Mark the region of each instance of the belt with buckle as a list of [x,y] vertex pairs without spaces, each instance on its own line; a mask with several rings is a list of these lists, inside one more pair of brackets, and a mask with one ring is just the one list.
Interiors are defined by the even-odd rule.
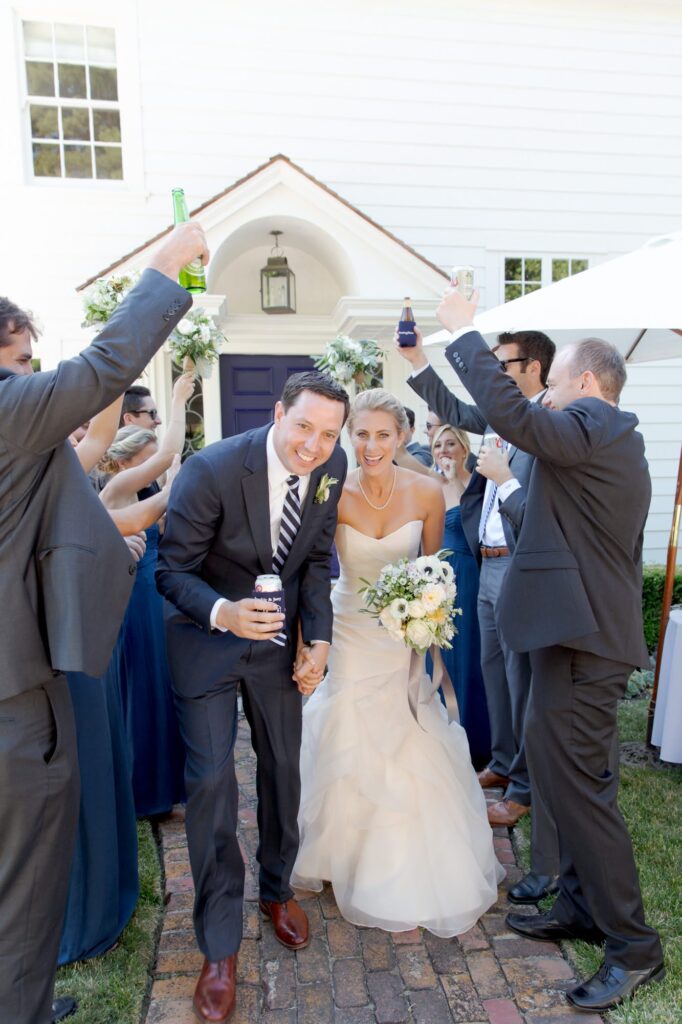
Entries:
[[480,547],[481,554],[483,558],[496,558],[510,555],[510,551],[508,547],[489,547],[482,545]]

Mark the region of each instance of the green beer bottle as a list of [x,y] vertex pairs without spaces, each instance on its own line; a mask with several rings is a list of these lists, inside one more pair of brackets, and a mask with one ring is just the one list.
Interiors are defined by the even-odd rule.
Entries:
[[[179,274],[178,283],[192,294],[202,294],[206,292],[206,280],[204,267],[200,259],[196,259],[184,267]],[[173,188],[172,193],[174,220],[176,225],[190,220],[183,188]]]

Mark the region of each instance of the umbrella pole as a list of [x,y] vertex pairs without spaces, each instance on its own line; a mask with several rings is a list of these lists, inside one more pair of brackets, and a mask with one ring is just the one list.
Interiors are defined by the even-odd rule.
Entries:
[[671,607],[676,567],[679,530],[682,513],[682,449],[681,447],[672,523],[669,540],[661,613],[656,662],[652,694],[649,704],[647,724],[646,741],[647,745],[651,746],[651,741],[665,635]]

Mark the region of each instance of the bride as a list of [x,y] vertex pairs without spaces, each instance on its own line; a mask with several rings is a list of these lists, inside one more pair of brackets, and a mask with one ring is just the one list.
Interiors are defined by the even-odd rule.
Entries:
[[328,674],[304,708],[301,762],[300,846],[292,877],[294,887],[319,891],[325,879],[331,882],[340,911],[351,923],[399,932],[421,926],[444,938],[468,931],[497,898],[497,885],[504,873],[494,855],[484,797],[471,764],[465,731],[456,723],[450,724],[437,693],[420,713],[420,725],[411,714],[407,692],[411,650],[392,639],[375,618],[360,612],[362,579],[374,582],[385,563],[437,552],[443,535],[444,503],[439,483],[394,465],[393,459],[408,426],[401,403],[382,388],[362,392],[354,401],[347,424],[359,468],[349,475],[340,501],[336,543],[342,573],[333,593],[334,629]]

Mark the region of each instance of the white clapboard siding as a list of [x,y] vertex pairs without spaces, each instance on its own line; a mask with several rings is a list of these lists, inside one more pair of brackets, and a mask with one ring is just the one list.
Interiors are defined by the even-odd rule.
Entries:
[[[182,184],[192,209],[281,152],[440,267],[466,262],[475,266],[483,308],[500,301],[504,255],[587,257],[594,263],[637,247],[650,237],[682,228],[682,3],[671,0],[618,3],[613,0],[421,0],[347,0],[342,4],[265,0],[248,6],[239,0],[206,0],[192,8],[176,0],[17,0],[0,6],[0,109],[8,150],[0,164],[0,186],[8,199],[0,267],[3,292],[36,311],[46,329],[38,350],[46,367],[77,351],[89,336],[79,330],[80,304],[73,287],[157,233],[170,222],[170,188]],[[132,172],[123,183],[32,182],[26,172],[25,119],[17,42],[21,17],[116,26],[125,157]],[[666,518],[676,475],[676,447],[682,434],[682,365],[633,367],[624,401],[640,415],[655,484],[647,542],[647,557],[662,559],[669,527]]]

